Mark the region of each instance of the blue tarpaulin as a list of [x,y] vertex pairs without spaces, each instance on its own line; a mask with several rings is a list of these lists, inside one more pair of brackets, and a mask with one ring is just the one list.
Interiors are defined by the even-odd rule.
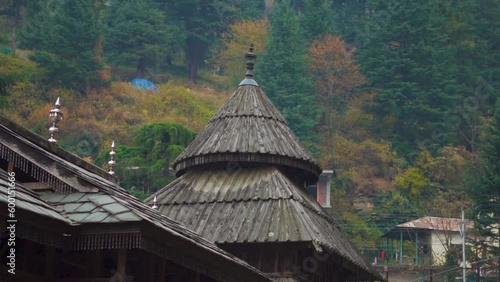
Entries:
[[130,83],[134,85],[137,88],[143,90],[158,91],[158,89],[156,85],[152,82],[146,79],[142,78],[134,78]]

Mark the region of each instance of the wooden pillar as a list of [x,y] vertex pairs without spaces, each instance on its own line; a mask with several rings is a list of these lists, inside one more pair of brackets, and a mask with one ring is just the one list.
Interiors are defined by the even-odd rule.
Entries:
[[50,281],[50,282],[54,280],[54,268],[55,252],[55,248],[51,247],[46,247],[47,249],[45,260],[45,277],[46,281]]
[[101,278],[101,264],[102,266],[101,259],[101,250],[93,250],[88,252],[87,258],[88,260],[87,266],[88,270],[88,277],[91,278]]
[[30,259],[32,256],[34,245],[35,244],[28,240],[24,240],[24,250],[23,255],[24,257],[22,261],[22,270],[29,272],[30,260]]
[[9,173],[13,172],[14,168],[14,166],[12,162],[8,162],[8,166],[7,171]]
[[402,266],[403,262],[403,245],[404,247],[403,240],[403,232],[401,229],[400,234],[400,263]]
[[276,273],[281,272],[280,265],[280,248],[276,248],[275,250],[276,250],[273,257],[275,261],[274,264],[274,270],[272,270]]
[[480,268],[479,263],[475,264],[477,265],[476,282],[480,282],[481,280],[480,272],[481,266]]
[[430,280],[428,281],[433,282],[433,270],[431,267],[430,272]]
[[160,258],[159,267],[159,276],[158,281],[160,282],[164,282],[166,277],[166,262],[164,258]]
[[199,282],[201,281],[201,277],[200,273],[193,270],[189,270],[191,271],[190,280],[192,282]]
[[126,280],[126,262],[127,250],[125,249],[120,249],[118,250],[117,259],[117,275],[118,281],[123,282],[127,281]]
[[415,232],[416,240],[416,248],[415,252],[416,250],[415,259],[415,265],[418,265],[419,263],[419,245],[418,230]]

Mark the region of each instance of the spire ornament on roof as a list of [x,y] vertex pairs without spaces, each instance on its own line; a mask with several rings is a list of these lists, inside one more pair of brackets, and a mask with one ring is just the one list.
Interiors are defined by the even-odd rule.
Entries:
[[50,117],[52,122],[52,126],[49,129],[51,136],[48,140],[51,143],[56,144],[57,140],[55,138],[55,134],[60,130],[57,128],[57,124],[63,117],[63,113],[61,109],[60,98],[61,97],[58,97],[54,105],[50,111],[49,113],[49,117]]
[[114,159],[116,152],[114,151],[115,147],[115,142],[113,141],[111,146],[111,150],[109,154],[110,156],[110,161],[108,161],[108,166],[109,164],[110,169],[108,173],[112,175],[116,174],[115,173],[113,170],[113,168],[116,163]]
[[158,208],[157,203],[157,199],[155,195],[153,202],[153,206],[152,207],[153,209],[157,209]]
[[254,66],[254,61],[253,61],[256,57],[257,56],[253,53],[254,49],[254,46],[252,42],[250,45],[249,51],[245,54],[245,59],[247,60],[246,65],[247,72],[246,73],[246,78],[253,78],[254,76],[253,72]]
[[254,46],[252,42],[250,45],[249,51],[245,54],[245,59],[247,60],[246,64],[246,68],[247,70],[245,75],[245,79],[238,85],[253,85],[258,86],[258,85],[254,79],[254,75],[253,71],[255,63],[254,62],[254,58],[255,60],[256,56],[253,52],[254,50]]

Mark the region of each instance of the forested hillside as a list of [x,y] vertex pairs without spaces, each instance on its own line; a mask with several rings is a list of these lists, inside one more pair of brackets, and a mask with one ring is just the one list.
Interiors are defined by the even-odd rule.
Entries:
[[[493,0],[298,0],[292,1],[194,0],[2,0],[0,6],[0,107],[3,114],[48,138],[48,110],[60,95],[65,115],[58,137],[60,145],[105,168],[112,139],[117,143],[117,175],[124,186],[140,197],[157,190],[173,179],[169,164],[194,137],[244,76],[244,55],[250,43],[254,43],[257,56],[255,73],[257,81],[286,118],[294,132],[315,155],[324,168],[334,170],[332,193],[333,215],[355,243],[362,247],[378,247],[380,236],[392,226],[424,215],[458,217],[461,206],[465,206],[471,219],[480,215],[477,225],[485,235],[500,215],[500,94],[498,80],[500,73],[500,2]],[[158,91],[141,90],[127,83],[135,78],[146,78],[158,85]]]

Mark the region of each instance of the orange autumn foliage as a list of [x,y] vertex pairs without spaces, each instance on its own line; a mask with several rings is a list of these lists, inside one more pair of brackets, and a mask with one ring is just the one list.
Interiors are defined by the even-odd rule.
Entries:
[[354,60],[354,47],[350,46],[339,37],[327,34],[320,40],[314,40],[309,49],[310,71],[315,78],[315,83],[316,89],[320,95],[322,104],[330,110],[336,111],[335,105],[331,103],[335,101],[332,98],[336,97],[344,101],[348,100],[354,93],[356,88],[362,85],[365,81],[364,76],[360,73],[358,64]]

